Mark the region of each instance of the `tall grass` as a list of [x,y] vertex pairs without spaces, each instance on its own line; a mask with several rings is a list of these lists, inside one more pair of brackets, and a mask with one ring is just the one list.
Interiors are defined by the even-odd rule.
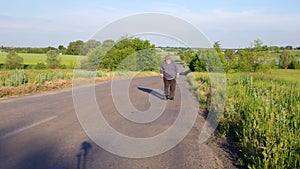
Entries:
[[28,81],[28,77],[23,70],[15,70],[17,71],[13,71],[5,72],[0,74],[0,87],[3,86],[11,86],[16,87],[27,83]]
[[[274,79],[268,76],[260,75],[254,75],[250,76],[230,76],[228,79],[227,89],[226,110],[219,125],[220,132],[228,136],[233,137],[239,149],[238,156],[240,165],[244,165],[250,168],[260,168],[267,169],[271,168],[278,169],[289,169],[300,168],[300,87],[299,83],[295,82]],[[198,84],[206,83],[205,75],[199,75],[204,77],[196,78]]]
[[300,136],[300,95],[299,84],[289,82],[251,77],[244,77],[233,81],[228,93],[229,100],[227,104],[226,112],[223,117],[222,121],[224,132],[227,133],[233,132],[238,140],[238,145],[240,149],[240,155],[244,164],[247,164],[249,168],[300,168],[300,144],[299,140]]
[[27,84],[34,84],[39,83],[37,84],[42,84],[47,81],[53,81],[61,79],[65,79],[70,80],[72,77],[72,71],[70,70],[58,70],[60,71],[54,70],[10,70],[6,71],[0,71],[0,87],[3,86],[12,87],[16,87]]

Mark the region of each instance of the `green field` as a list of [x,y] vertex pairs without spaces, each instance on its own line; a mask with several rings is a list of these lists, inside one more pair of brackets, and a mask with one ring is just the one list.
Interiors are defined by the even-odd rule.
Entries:
[[273,71],[272,69],[270,76],[274,78],[277,78],[282,80],[293,81],[298,81],[300,84],[300,70],[294,70],[290,69],[286,70],[280,69],[274,69]]
[[[280,53],[273,51],[261,51],[263,52],[258,52],[258,55],[262,57],[263,56],[267,58],[268,59],[279,59],[281,53],[279,52]],[[300,58],[300,50],[289,50],[290,54],[293,56],[294,56],[295,59],[299,60]]]
[[[242,76],[251,75],[253,74],[254,75],[260,74],[262,76],[274,79],[283,80],[285,81],[298,82],[300,83],[300,70],[296,69],[272,69],[270,72],[266,73],[239,73],[241,72],[235,73],[231,73],[226,75],[227,77],[232,78],[237,78]],[[194,73],[197,74],[199,73]]]
[[[41,54],[23,53],[19,53],[19,56],[22,56],[24,59],[24,64],[27,65],[35,65],[37,63],[45,63],[46,61],[46,54]],[[85,57],[83,56],[65,55],[61,55],[62,59],[62,64],[64,64],[68,66],[74,65],[77,61],[78,57]],[[6,55],[6,53],[2,52],[0,54],[0,64],[3,63],[1,64],[5,63]]]

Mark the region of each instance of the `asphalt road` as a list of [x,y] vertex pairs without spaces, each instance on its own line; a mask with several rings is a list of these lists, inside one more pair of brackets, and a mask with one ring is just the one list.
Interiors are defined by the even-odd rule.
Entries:
[[[129,169],[171,169],[196,168],[198,157],[197,134],[190,134],[185,140],[169,151],[157,156],[147,158],[137,159],[127,158],[115,155],[106,151],[92,141],[83,130],[79,122],[75,112],[71,89],[51,92],[8,99],[0,101],[0,169],[7,169],[108,169],[112,168]],[[162,81],[159,77],[147,77],[134,79],[130,85],[130,99],[134,107],[140,111],[144,111],[150,108],[149,96],[151,94],[162,102],[166,102],[166,107],[162,115],[153,122],[142,124],[134,123],[124,119],[118,112],[117,108],[115,107],[111,92],[111,83],[107,82],[96,85],[95,90],[96,101],[104,116],[107,121],[112,127],[125,135],[138,138],[155,136],[169,128],[177,118],[181,104],[180,91],[176,91],[176,97],[174,101],[166,101],[160,100],[161,92],[150,92],[156,89],[162,90],[163,86]]]

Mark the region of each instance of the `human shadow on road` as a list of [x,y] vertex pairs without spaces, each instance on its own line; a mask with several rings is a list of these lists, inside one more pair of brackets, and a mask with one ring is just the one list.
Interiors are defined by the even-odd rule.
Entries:
[[162,100],[164,99],[164,95],[158,92],[151,89],[147,88],[138,87],[138,89],[144,92],[152,95]]
[[87,162],[89,151],[90,151],[92,147],[91,143],[90,143],[86,141],[82,143],[81,146],[81,147],[78,154],[76,155],[77,159],[77,169],[86,169]]

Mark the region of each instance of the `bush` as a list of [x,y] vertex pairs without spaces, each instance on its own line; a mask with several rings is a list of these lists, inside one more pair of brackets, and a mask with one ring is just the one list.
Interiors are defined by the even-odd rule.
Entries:
[[16,70],[11,72],[10,72],[5,75],[0,75],[0,86],[11,86],[15,87],[28,83],[28,78],[24,71],[22,70]]
[[49,50],[46,55],[47,55],[47,59],[46,60],[48,68],[52,69],[56,69],[60,67],[61,61],[62,58],[60,57],[59,56],[58,52],[55,50]]
[[5,86],[5,79],[3,75],[0,75],[0,87]]
[[61,64],[63,65],[60,65],[60,69],[67,69],[67,66],[65,64]]
[[34,68],[39,70],[43,70],[47,69],[47,65],[44,63],[37,63],[34,67]]
[[294,59],[291,63],[288,68],[291,69],[300,69],[300,64],[298,60]]
[[36,76],[35,81],[36,82],[40,84],[42,84],[47,81],[51,81],[60,79],[64,79],[64,74],[61,72],[43,72],[45,73],[40,73]]
[[102,72],[98,71],[94,71],[80,70],[75,70],[77,71],[73,72],[73,77],[76,78],[90,78],[97,77],[101,77],[103,76]]
[[6,58],[6,62],[5,62],[7,70],[8,69],[19,69],[23,68],[23,57],[19,56],[13,49],[12,51],[8,52]]

